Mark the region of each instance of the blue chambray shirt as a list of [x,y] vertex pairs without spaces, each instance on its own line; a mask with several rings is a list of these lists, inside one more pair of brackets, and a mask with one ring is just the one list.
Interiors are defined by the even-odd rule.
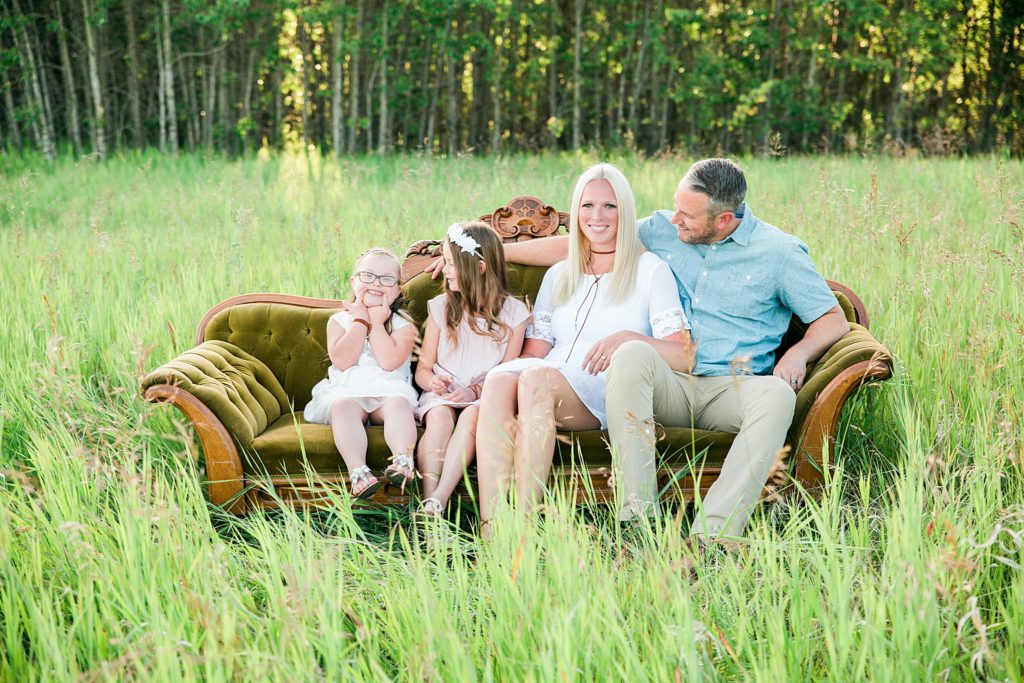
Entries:
[[775,363],[775,353],[794,315],[809,324],[837,305],[837,299],[810,259],[807,246],[798,239],[755,217],[744,203],[737,215],[743,214],[741,223],[731,235],[711,245],[694,245],[680,241],[669,211],[657,211],[639,223],[639,236],[645,247],[668,263],[677,281],[681,301],[697,345],[695,375],[722,376],[745,370],[757,375],[771,374]]

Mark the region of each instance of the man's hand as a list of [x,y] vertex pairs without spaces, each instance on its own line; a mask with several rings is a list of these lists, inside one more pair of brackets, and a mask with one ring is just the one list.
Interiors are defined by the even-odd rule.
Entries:
[[602,371],[607,370],[613,353],[625,342],[643,336],[631,331],[620,331],[599,340],[588,352],[582,361],[582,368],[589,373],[595,375]]
[[792,388],[794,392],[798,392],[803,387],[808,360],[807,356],[795,347],[793,347],[785,354],[776,365],[773,375],[782,379]]

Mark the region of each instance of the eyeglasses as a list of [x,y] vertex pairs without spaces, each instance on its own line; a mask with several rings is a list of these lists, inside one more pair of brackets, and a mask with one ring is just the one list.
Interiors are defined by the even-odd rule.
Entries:
[[359,281],[365,284],[373,284],[375,281],[384,287],[390,287],[395,286],[398,282],[398,277],[391,275],[382,275],[370,272],[371,271],[359,271],[355,274]]

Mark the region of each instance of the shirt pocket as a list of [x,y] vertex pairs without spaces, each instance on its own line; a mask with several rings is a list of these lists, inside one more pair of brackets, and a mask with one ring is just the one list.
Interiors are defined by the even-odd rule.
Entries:
[[722,311],[729,315],[742,318],[762,319],[777,306],[775,299],[774,290],[769,281],[763,274],[742,272],[725,280],[719,290]]

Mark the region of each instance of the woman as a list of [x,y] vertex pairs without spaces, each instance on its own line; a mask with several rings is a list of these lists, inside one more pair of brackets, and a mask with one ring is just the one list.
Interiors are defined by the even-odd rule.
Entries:
[[575,184],[571,206],[568,258],[550,267],[542,282],[521,358],[491,369],[483,388],[477,434],[479,491],[483,535],[489,536],[487,525],[497,498],[508,489],[514,474],[518,503],[528,511],[541,500],[552,463],[557,428],[574,431],[606,428],[604,394],[606,375],[612,354],[625,340],[642,339],[651,344],[674,370],[689,371],[692,361],[689,327],[679,301],[677,287],[669,267],[655,255],[645,252],[638,238],[633,194],[622,172],[608,164],[597,164],[586,171]]

